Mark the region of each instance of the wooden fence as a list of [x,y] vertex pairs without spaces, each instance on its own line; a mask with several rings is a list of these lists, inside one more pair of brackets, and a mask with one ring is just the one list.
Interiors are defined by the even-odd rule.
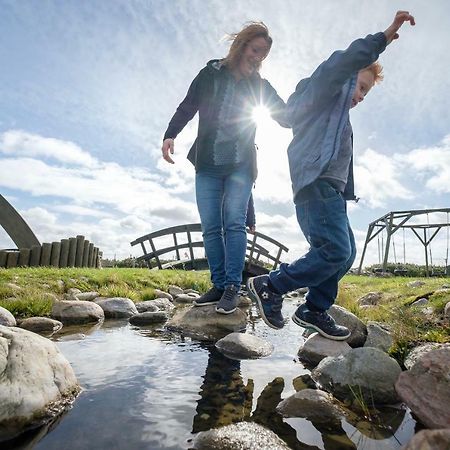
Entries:
[[12,250],[0,250],[0,267],[4,268],[45,266],[65,268],[66,267],[85,267],[96,268],[101,267],[101,251],[90,242],[84,236],[78,235],[78,236],[66,239],[62,239],[60,242],[44,243],[41,245],[35,245],[30,248],[24,248]]

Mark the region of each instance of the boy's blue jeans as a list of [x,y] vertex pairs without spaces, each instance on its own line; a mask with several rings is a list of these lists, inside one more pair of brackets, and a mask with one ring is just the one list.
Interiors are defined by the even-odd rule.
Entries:
[[318,179],[297,196],[295,203],[298,222],[310,246],[309,252],[290,264],[283,263],[278,270],[270,271],[270,281],[276,290],[281,294],[303,287],[308,287],[309,291],[306,297],[310,303],[320,310],[327,310],[333,305],[338,291],[338,282],[352,266],[356,255],[356,250],[354,238],[348,219],[346,209],[346,202],[341,193],[334,189],[328,182]]
[[[227,175],[219,176],[197,172],[196,177],[196,199],[200,217],[205,250],[211,274],[211,279],[216,288],[221,289],[231,285],[240,286],[242,279],[242,273],[244,266],[247,241],[246,225],[245,227],[247,207],[253,183],[253,179],[249,169],[246,164],[245,167],[240,168]],[[226,233],[226,240],[223,238]]]

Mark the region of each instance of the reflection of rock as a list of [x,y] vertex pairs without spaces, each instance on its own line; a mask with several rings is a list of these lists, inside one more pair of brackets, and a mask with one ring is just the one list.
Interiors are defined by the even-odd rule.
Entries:
[[240,370],[240,361],[230,359],[220,353],[215,347],[211,348],[207,366],[204,377],[204,381],[199,392],[200,398],[197,403],[196,414],[193,421],[193,433],[206,430],[213,428],[248,419],[251,410],[253,391],[253,381],[249,380],[246,387],[243,382]]
[[450,360],[450,347],[444,347],[442,348],[433,350],[427,353],[418,360],[409,371],[401,373],[395,387],[401,398],[418,418],[422,422],[429,428],[450,428],[450,378],[449,374]]
[[194,335],[197,339],[217,339],[222,337],[230,332],[243,330],[246,326],[247,318],[245,313],[238,309],[231,314],[218,314],[215,310],[215,305],[209,306],[184,308],[179,309],[167,324],[167,327],[173,329]]
[[273,345],[270,343],[256,336],[246,333],[231,333],[218,341],[215,345],[217,349],[230,358],[245,359],[253,359],[268,356],[273,352]]
[[450,429],[441,429],[437,430],[420,430],[402,450],[446,450],[450,449]]
[[285,417],[303,417],[315,423],[333,422],[340,425],[340,419],[344,416],[344,412],[337,404],[334,399],[329,393],[316,389],[304,389],[283,400],[277,407],[277,411]]
[[340,400],[360,399],[371,407],[374,404],[390,404],[397,403],[399,399],[394,387],[396,381],[401,372],[401,368],[397,362],[379,349],[367,347],[353,349],[344,356],[324,358],[311,374],[313,379],[321,385],[323,389],[331,393]]
[[129,319],[129,322],[134,325],[147,325],[151,324],[164,322],[168,320],[168,316],[166,312],[162,311],[157,311],[153,312],[149,311],[147,312],[140,313],[133,316]]
[[72,401],[79,389],[76,377],[69,363],[61,353],[53,342],[32,332],[18,328],[0,326],[0,371],[2,375],[0,381],[0,439],[7,439],[17,434],[25,428],[37,425],[48,420],[62,410],[68,402]]
[[83,340],[85,336],[90,334],[101,328],[104,322],[98,322],[93,324],[66,325],[60,330],[52,336],[52,340],[59,341]]
[[194,448],[197,450],[209,450],[213,449],[228,450],[289,450],[290,448],[276,434],[260,425],[250,422],[240,422],[240,423],[229,425],[218,429],[214,429],[200,433],[194,440]]

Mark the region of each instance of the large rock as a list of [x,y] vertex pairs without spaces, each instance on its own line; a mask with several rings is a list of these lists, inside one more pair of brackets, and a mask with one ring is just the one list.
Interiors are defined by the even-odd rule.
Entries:
[[387,352],[393,344],[393,338],[389,329],[385,324],[373,321],[369,321],[367,324],[367,338],[364,344],[365,347],[372,347],[377,348],[385,352]]
[[167,298],[157,298],[150,301],[160,310],[165,311],[170,311],[174,309],[175,305]]
[[242,422],[229,425],[220,428],[198,433],[194,441],[194,448],[197,450],[210,450],[214,449],[227,450],[289,450],[290,447],[273,432],[258,424],[251,422]]
[[352,347],[360,347],[364,345],[366,339],[367,333],[367,329],[365,324],[355,315],[349,311],[342,307],[337,305],[333,305],[329,310],[329,314],[333,317],[338,324],[347,327],[351,332],[351,336],[345,341]]
[[440,429],[438,430],[422,430],[415,434],[411,440],[402,450],[450,450],[450,429]]
[[324,358],[311,373],[314,380],[321,385],[323,389],[331,393],[340,400],[349,400],[361,399],[369,405],[378,405],[398,403],[399,399],[394,386],[401,371],[399,364],[395,360],[379,349],[368,347],[354,349],[342,356]]
[[156,289],[155,288],[154,293],[158,298],[166,298],[171,301],[173,301],[173,297],[170,293],[162,291],[163,290]]
[[0,440],[8,439],[21,432],[26,428],[37,425],[49,419],[75,397],[79,391],[78,382],[70,365],[53,342],[43,337],[29,331],[20,328],[0,326]]
[[215,305],[200,307],[188,307],[179,309],[167,324],[168,328],[177,330],[191,335],[199,339],[218,339],[233,331],[240,331],[246,328],[247,318],[245,313],[238,308],[233,314],[220,314],[215,311]]
[[64,324],[73,324],[77,323],[79,324],[99,321],[104,319],[105,315],[101,307],[95,303],[77,300],[61,301],[53,303],[51,317],[62,322]]
[[450,348],[450,343],[440,344],[441,343],[428,342],[430,343],[425,343],[413,348],[407,355],[404,362],[405,369],[411,369],[417,361],[430,351],[440,348],[446,348],[444,347]]
[[52,319],[45,317],[31,317],[21,321],[19,327],[39,334],[50,335],[60,330],[64,326],[60,321]]
[[280,402],[276,409],[279,413],[288,418],[295,417],[301,417],[313,422],[321,423],[338,422],[345,414],[343,410],[337,405],[335,400],[330,394],[320,390],[314,389],[303,389]]
[[159,310],[159,309],[152,299],[147,301],[138,302],[134,305],[139,313],[150,312],[154,312]]
[[413,366],[411,370],[403,372],[400,376],[395,385],[396,390],[401,398],[411,410],[419,419],[423,423],[430,428],[450,428],[450,348],[445,347],[430,351],[420,358]]
[[323,337],[316,332],[309,337],[299,349],[298,352],[299,359],[303,362],[315,367],[323,358],[330,356],[337,356],[345,354],[349,352],[352,348],[344,341],[335,341]]
[[10,311],[0,306],[0,325],[12,327],[16,326],[16,321],[14,317]]
[[268,356],[273,352],[273,344],[258,337],[247,333],[230,333],[215,344],[216,348],[220,350],[224,354],[229,357],[239,359],[253,359]]
[[98,299],[94,302],[102,308],[104,312],[105,318],[129,318],[138,313],[138,311],[134,303],[131,299],[118,297],[111,298],[106,298]]

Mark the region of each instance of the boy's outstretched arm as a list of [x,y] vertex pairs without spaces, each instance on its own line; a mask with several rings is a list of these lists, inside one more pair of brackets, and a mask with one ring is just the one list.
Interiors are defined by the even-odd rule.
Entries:
[[298,111],[297,103],[301,102],[302,106],[308,105],[313,106],[323,101],[327,101],[337,93],[352,74],[366,67],[378,59],[379,55],[391,41],[399,37],[398,32],[403,23],[408,22],[415,26],[414,17],[410,15],[408,11],[398,11],[392,24],[388,27],[384,33],[380,32],[354,41],[350,45],[346,50],[334,52],[329,58],[320,65],[307,81],[303,80],[297,85],[296,91],[292,94],[287,103],[288,107],[288,116],[291,122],[295,124],[295,118]]
[[398,31],[405,22],[409,22],[413,26],[415,25],[415,21],[414,16],[410,15],[408,11],[398,11],[395,17],[393,23],[384,31],[385,37],[386,35],[387,44],[390,44],[394,40],[399,38]]

